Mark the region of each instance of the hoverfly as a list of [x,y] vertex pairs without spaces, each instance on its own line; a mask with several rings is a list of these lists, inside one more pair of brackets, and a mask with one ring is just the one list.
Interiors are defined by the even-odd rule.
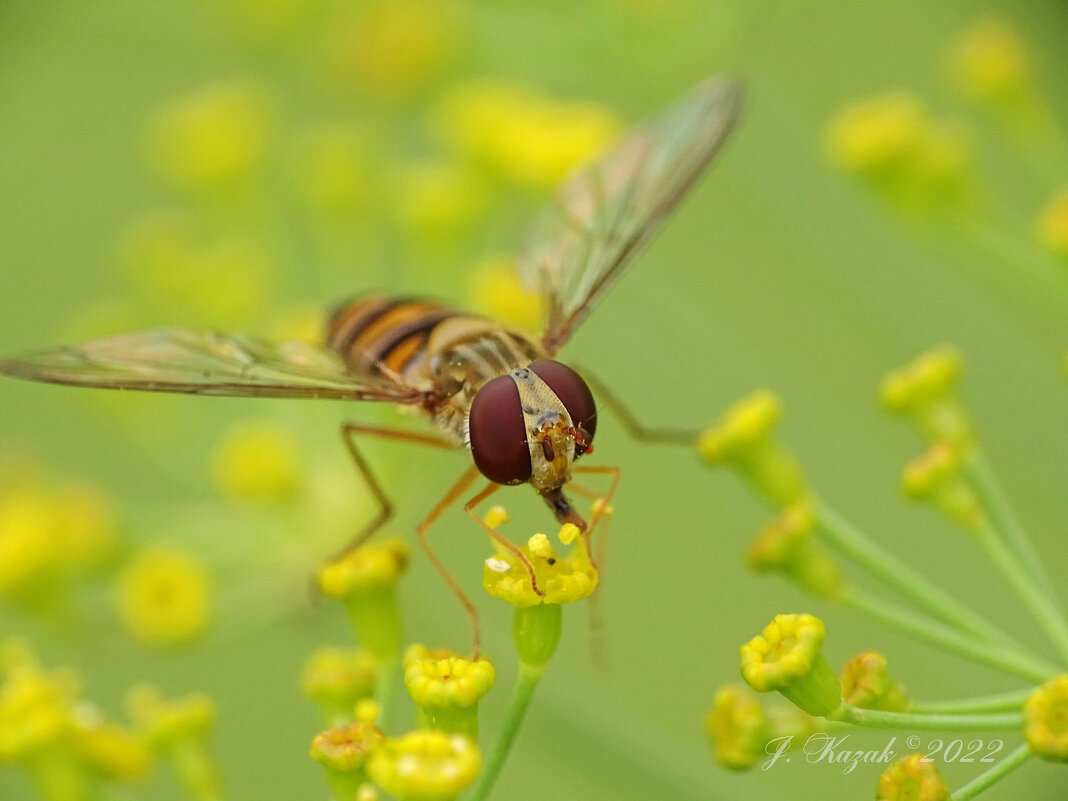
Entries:
[[340,306],[330,318],[325,347],[296,342],[274,343],[246,336],[173,328],[130,333],[16,359],[0,360],[0,371],[24,379],[81,386],[216,395],[391,401],[420,409],[440,430],[437,435],[351,424],[341,427],[345,445],[380,506],[380,513],[349,546],[359,545],[391,516],[391,505],[353,441],[357,435],[384,436],[443,447],[470,449],[474,463],[418,527],[419,541],[471,616],[477,654],[479,634],[476,609],[424,540],[428,526],[482,474],[490,483],[464,506],[466,511],[524,563],[535,591],[540,593],[533,568],[522,552],[476,516],[472,509],[502,485],[528,483],[544,498],[560,522],[573,522],[583,531],[587,549],[597,510],[587,525],[562,492],[574,472],[611,474],[610,498],[619,477],[619,468],[578,466],[574,463],[591,450],[597,425],[597,408],[587,382],[554,356],[681,199],[722,145],[740,110],[743,92],[736,82],[716,78],[704,82],[630,134],[606,154],[565,181],[536,222],[516,264],[524,284],[544,297],[547,315],[540,339],[432,301],[374,295],[360,296]]

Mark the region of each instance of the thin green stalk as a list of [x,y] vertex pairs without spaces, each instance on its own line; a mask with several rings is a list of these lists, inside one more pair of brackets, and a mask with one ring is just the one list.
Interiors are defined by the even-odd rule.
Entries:
[[960,467],[961,474],[977,495],[984,509],[989,516],[994,527],[1017,555],[1034,580],[1039,584],[1055,604],[1058,600],[1055,589],[1022,525],[1008,501],[1003,490],[981,452],[976,451]]
[[540,679],[544,671],[543,667],[532,667],[520,662],[518,676],[506,717],[470,796],[468,801],[486,801],[511,749]]
[[843,702],[836,711],[827,716],[827,719],[871,728],[913,730],[939,730],[982,731],[1019,729],[1022,724],[1022,712],[996,713],[981,715],[941,715],[892,712],[859,708]]
[[984,521],[975,531],[977,538],[991,560],[999,569],[1054,644],[1062,660],[1068,665],[1068,622],[1058,607],[1034,580],[1032,575],[1018,558],[1016,553],[996,530]]
[[817,532],[823,541],[841,555],[862,567],[877,580],[894,590],[936,619],[948,625],[962,629],[981,639],[999,643],[1022,653],[1027,653],[1028,649],[1009,635],[987,621],[931,583],[911,566],[879,548],[867,535],[855,527],[817,496],[813,502],[818,521]]
[[950,794],[953,801],[969,801],[1025,763],[1032,757],[1033,753],[1028,745],[1024,743],[1002,760],[964,786]]
[[877,599],[856,590],[850,590],[840,598],[842,604],[864,613],[885,624],[933,646],[1032,682],[1041,683],[1060,672],[1057,667],[1032,658],[996,643],[988,642],[978,642],[954,629],[881,599]]
[[1020,709],[1033,691],[1033,687],[986,696],[942,701],[913,702],[910,708],[911,712],[930,714],[959,713],[980,713]]

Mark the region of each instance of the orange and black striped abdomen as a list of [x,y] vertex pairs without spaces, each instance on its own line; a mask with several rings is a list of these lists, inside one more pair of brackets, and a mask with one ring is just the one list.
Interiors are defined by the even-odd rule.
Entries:
[[354,298],[337,308],[330,318],[326,343],[341,356],[354,371],[376,371],[380,363],[396,373],[402,373],[411,360],[424,350],[431,333],[441,321],[459,314],[455,310],[434,302],[418,299],[373,295]]

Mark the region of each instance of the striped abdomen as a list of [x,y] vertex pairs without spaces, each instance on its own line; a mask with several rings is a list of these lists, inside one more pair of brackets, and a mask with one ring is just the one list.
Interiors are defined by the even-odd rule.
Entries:
[[326,343],[341,355],[355,374],[398,374],[405,383],[422,391],[432,392],[442,401],[433,413],[441,426],[460,436],[474,395],[486,381],[544,357],[543,349],[530,338],[490,320],[461,312],[431,301],[373,295],[354,298],[341,306],[331,315]]

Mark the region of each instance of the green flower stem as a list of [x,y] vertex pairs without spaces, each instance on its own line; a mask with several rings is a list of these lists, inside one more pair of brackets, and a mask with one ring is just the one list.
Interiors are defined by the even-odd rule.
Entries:
[[981,452],[976,449],[960,467],[960,473],[977,495],[983,508],[989,516],[995,528],[1015,552],[1034,580],[1039,583],[1052,601],[1058,600],[1053,586],[1032,544],[1006,497],[1004,492]]
[[503,724],[470,796],[468,801],[486,801],[514,742],[540,679],[544,671],[544,667],[533,667],[520,662],[519,672],[511,701]]
[[[400,663],[396,658],[387,662],[379,663],[378,672],[375,683],[374,700],[377,704],[379,709],[378,716],[378,725],[385,729],[390,719],[391,710],[397,682],[397,675]],[[347,714],[350,720],[354,711],[350,709]]]
[[1025,763],[1032,757],[1033,753],[1027,743],[1024,743],[1002,760],[961,788],[951,794],[952,801],[969,801]]
[[849,590],[838,599],[843,605],[864,613],[877,620],[917,639],[944,650],[1036,683],[1040,683],[1061,672],[1058,668],[996,643],[980,642],[952,628],[881,599],[875,598],[856,590]]
[[1028,650],[1008,634],[994,626],[931,583],[911,567],[880,548],[865,534],[856,528],[818,497],[813,497],[813,507],[818,519],[817,533],[823,541],[844,557],[867,570],[873,577],[911,601],[930,615],[948,625],[964,630],[981,639],[993,641],[1022,653]]
[[977,715],[959,714],[922,714],[891,712],[859,708],[843,702],[837,710],[828,716],[828,720],[843,722],[865,727],[882,729],[927,730],[984,731],[1018,729],[1022,727],[1022,712],[996,713]]
[[958,713],[979,713],[1015,710],[1021,709],[1024,703],[1034,690],[1032,687],[1003,693],[973,698],[926,702],[913,702],[910,708],[912,712],[929,714]]
[[1068,665],[1068,623],[1058,607],[1035,581],[1032,575],[1018,558],[1016,553],[1002,536],[985,521],[975,531],[977,538],[991,560],[999,569],[1054,644],[1062,660]]

